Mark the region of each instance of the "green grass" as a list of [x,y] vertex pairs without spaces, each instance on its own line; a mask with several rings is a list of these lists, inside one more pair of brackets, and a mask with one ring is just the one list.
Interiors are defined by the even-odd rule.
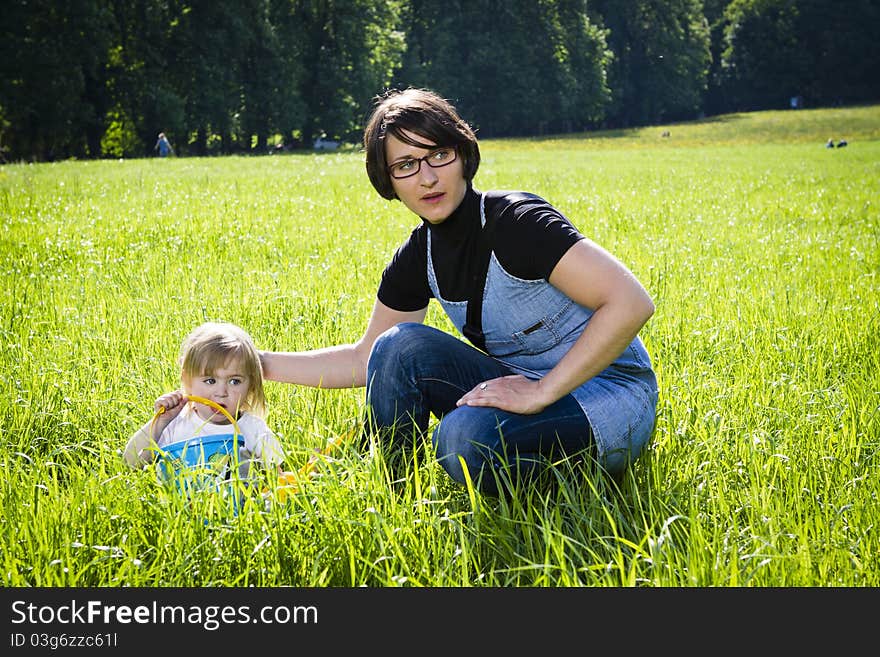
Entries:
[[[295,350],[353,341],[364,329],[383,265],[416,223],[406,209],[373,193],[357,152],[269,157],[70,162],[0,166],[0,245],[3,299],[0,314],[0,575],[4,586],[753,586],[880,586],[880,455],[880,210],[880,106],[731,115],[688,124],[530,140],[485,141],[477,188],[525,189],[545,196],[591,237],[619,256],[646,285],[658,309],[641,334],[655,362],[660,382],[659,418],[653,442],[619,487],[589,468],[559,463],[552,493],[522,490],[509,499],[486,498],[451,483],[425,447],[400,479],[391,474],[383,451],[366,460],[349,444],[335,450],[301,492],[285,503],[248,505],[236,518],[225,515],[208,499],[186,506],[160,489],[153,472],[127,470],[119,455],[129,435],[150,416],[155,397],[177,385],[177,346],[193,325],[209,319],[231,320],[247,328],[261,348]],[[289,453],[288,469],[298,469],[313,452],[356,422],[362,410],[363,390],[322,391],[268,382],[269,420]],[[845,149],[824,149],[827,138],[849,140]],[[433,305],[427,321],[451,328]]]

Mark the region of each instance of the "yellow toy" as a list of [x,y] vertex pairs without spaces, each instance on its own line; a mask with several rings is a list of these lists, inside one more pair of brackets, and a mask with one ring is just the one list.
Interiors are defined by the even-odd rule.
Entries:
[[[292,495],[299,490],[300,483],[307,479],[319,461],[328,455],[339,445],[349,438],[353,436],[356,430],[353,429],[348,432],[337,437],[332,441],[322,450],[311,457],[308,460],[297,472],[284,472],[279,476],[278,485],[275,492],[279,501],[283,503],[287,500],[288,496]],[[264,495],[269,493],[268,489],[264,489]]]

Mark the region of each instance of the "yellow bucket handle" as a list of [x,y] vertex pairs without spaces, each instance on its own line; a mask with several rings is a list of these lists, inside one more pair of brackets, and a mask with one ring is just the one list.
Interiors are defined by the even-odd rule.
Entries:
[[[185,398],[190,401],[204,404],[210,406],[220,412],[230,421],[233,426],[234,432],[234,438],[242,434],[235,418],[224,408],[212,400],[202,397],[194,395],[184,395]],[[151,421],[150,428],[150,437],[153,438],[153,426],[158,417],[166,411],[164,405],[155,413]]]

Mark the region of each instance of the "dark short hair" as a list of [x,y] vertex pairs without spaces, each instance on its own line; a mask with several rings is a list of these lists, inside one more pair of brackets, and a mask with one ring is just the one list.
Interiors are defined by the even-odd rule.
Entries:
[[[390,90],[373,98],[375,106],[364,130],[363,144],[366,154],[366,167],[368,176],[372,185],[383,198],[392,199],[396,197],[388,171],[385,150],[385,138],[389,133],[404,142],[420,148],[445,147],[455,147],[464,165],[464,177],[469,184],[479,168],[480,153],[474,130],[458,114],[454,106],[434,92],[426,89],[408,88],[404,90]],[[420,142],[405,135],[404,130],[424,138],[429,143]]]

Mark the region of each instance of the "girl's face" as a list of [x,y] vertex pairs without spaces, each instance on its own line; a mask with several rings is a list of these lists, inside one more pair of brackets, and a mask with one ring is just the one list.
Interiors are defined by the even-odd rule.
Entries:
[[[398,179],[392,177],[392,185],[399,199],[413,212],[433,224],[439,224],[446,220],[459,205],[463,199],[467,189],[467,184],[464,178],[464,162],[460,156],[446,166],[432,167],[425,161],[415,161],[439,150],[436,146],[429,148],[422,148],[408,144],[389,134],[385,140],[385,153],[388,166],[394,166],[402,162],[409,161],[413,168],[418,168],[418,173],[405,178]],[[407,132],[407,136],[417,141],[427,142],[417,134]]]
[[[251,383],[238,359],[231,359],[223,367],[212,372],[192,377],[188,382],[189,394],[209,399],[225,409],[232,417],[237,418],[247,398]],[[195,410],[199,417],[215,424],[230,424],[226,415],[209,405],[197,402],[193,402]]]

